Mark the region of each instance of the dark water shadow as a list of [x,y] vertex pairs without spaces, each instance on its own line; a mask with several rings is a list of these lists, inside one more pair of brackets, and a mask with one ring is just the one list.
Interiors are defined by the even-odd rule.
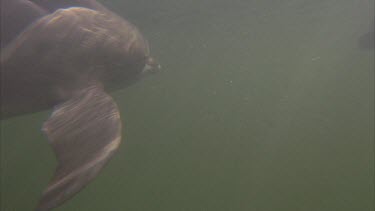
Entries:
[[375,18],[374,16],[374,20],[371,26],[370,27],[370,31],[366,33],[359,37],[358,42],[358,47],[365,50],[371,50],[375,48],[375,41],[374,43],[375,32],[374,27],[375,29]]
[[369,32],[361,36],[358,40],[358,47],[362,49],[370,50],[375,48],[374,37],[375,36],[374,31],[370,31],[372,32]]

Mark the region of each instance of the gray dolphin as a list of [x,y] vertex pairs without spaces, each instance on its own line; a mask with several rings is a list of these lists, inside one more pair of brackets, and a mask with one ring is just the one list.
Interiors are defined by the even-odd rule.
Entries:
[[[121,124],[120,115],[116,104],[106,90],[110,91],[121,88],[138,79],[145,73],[161,67],[150,56],[148,43],[135,26],[111,12],[99,3],[90,0],[64,1],[58,2],[67,2],[64,6],[83,6],[63,9],[54,8],[47,4],[43,4],[44,0],[36,1],[4,0],[13,11],[20,9],[27,11],[31,18],[28,24],[26,20],[13,29],[2,30],[11,37],[1,50],[1,93],[2,119],[18,115],[54,108],[52,114],[45,122],[42,129],[48,138],[57,158],[58,164],[54,174],[43,194],[35,210],[50,210],[60,205],[79,191],[91,181],[105,165],[118,148],[121,140]],[[15,2],[20,5],[16,6],[8,1]]]

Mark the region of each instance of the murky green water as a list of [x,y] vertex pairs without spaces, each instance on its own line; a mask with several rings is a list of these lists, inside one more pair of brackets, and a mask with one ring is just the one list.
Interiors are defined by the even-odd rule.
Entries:
[[[363,49],[358,46],[358,39],[368,32],[374,15],[374,1],[328,0],[315,1],[299,0],[282,1],[260,0],[251,1],[195,0],[160,0],[156,1],[136,0],[123,1],[107,0],[105,4],[137,25],[149,40],[153,53],[161,62],[163,71],[146,79],[131,87],[112,94],[120,107],[125,126],[123,143],[119,152],[94,182],[58,210],[65,211],[123,210],[134,211],[230,211],[374,211],[374,49]],[[53,171],[55,162],[53,153],[40,129],[49,112],[44,112],[6,120],[1,123],[1,189],[2,195],[1,210],[7,211],[32,210]]]

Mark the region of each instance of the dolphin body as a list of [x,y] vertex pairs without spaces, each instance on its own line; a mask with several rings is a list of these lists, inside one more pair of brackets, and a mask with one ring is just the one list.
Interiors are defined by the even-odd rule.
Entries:
[[2,119],[33,112],[54,108],[51,116],[44,123],[42,129],[46,135],[58,161],[56,169],[36,208],[37,211],[50,210],[60,205],[73,196],[89,183],[100,171],[116,151],[121,141],[121,123],[119,111],[116,104],[106,90],[112,90],[121,88],[138,79],[146,72],[160,67],[150,55],[147,42],[135,26],[110,11],[99,3],[93,0],[2,0],[2,6],[1,81],[1,115]]

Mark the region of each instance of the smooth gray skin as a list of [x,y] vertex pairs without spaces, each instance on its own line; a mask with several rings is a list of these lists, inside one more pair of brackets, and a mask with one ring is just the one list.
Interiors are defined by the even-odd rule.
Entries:
[[1,11],[0,15],[1,19],[1,47],[5,46],[20,33],[29,25],[38,19],[46,15],[50,14],[59,9],[71,7],[82,7],[92,9],[98,11],[109,13],[116,15],[95,0],[1,0]]
[[48,11],[40,7],[34,3],[30,1],[22,0],[2,0],[1,3],[1,47],[4,47],[31,23],[36,20],[48,14]]
[[[149,55],[149,49],[146,41],[134,26],[97,3],[103,9],[95,10],[79,7],[58,10],[50,14],[44,15],[45,11],[54,11],[42,7],[40,16],[36,15],[36,20],[4,47],[1,52],[2,118],[53,108],[53,113],[43,126],[43,131],[47,136],[58,160],[58,165],[52,178],[38,203],[36,210],[50,210],[60,205],[79,191],[93,179],[107,162],[119,146],[121,138],[121,124],[119,112],[116,104],[105,91],[120,88],[139,78],[144,72],[145,67],[157,65]],[[30,8],[34,8],[35,4],[31,4]]]

